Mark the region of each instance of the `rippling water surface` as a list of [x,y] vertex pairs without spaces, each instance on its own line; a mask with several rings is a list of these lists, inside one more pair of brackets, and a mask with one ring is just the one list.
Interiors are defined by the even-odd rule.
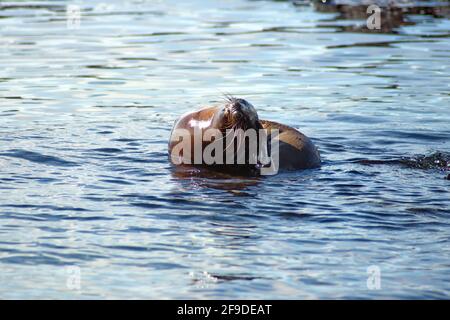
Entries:
[[[394,34],[343,33],[341,26],[350,22],[335,19],[336,14],[316,12],[312,7],[277,1],[97,1],[0,2],[0,298],[449,298],[450,289],[450,183],[447,179],[450,145],[449,67],[450,63],[450,20],[423,16],[410,16],[416,24],[399,27]],[[180,177],[167,162],[167,142],[172,124],[180,114],[202,105],[220,103],[222,91],[247,99],[257,107],[260,117],[290,124],[313,138],[324,158],[323,168],[254,179],[213,179],[200,176]],[[83,9],[79,29],[66,28],[66,4],[77,4]],[[367,289],[367,267],[377,266],[381,273],[381,290]],[[82,276],[79,290],[71,281],[78,273]]]

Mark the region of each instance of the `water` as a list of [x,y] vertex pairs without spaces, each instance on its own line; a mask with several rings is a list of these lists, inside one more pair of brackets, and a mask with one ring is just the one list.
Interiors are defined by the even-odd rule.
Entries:
[[[352,298],[449,298],[450,289],[450,181],[446,180],[450,146],[449,70],[450,62],[450,21],[429,16],[410,16],[416,24],[401,26],[396,33],[342,33],[343,27],[356,21],[336,20],[336,13],[319,13],[311,7],[278,1],[114,1],[106,2],[16,2],[0,5],[0,298]],[[182,112],[221,101],[221,91],[245,98],[257,107],[260,117],[292,125],[314,139],[325,160],[321,169],[293,172],[265,178],[223,179],[199,175],[179,176],[167,161],[167,142],[172,124]],[[79,29],[67,28],[65,4],[78,4],[83,9]],[[373,266],[381,272],[381,289],[369,291],[367,268]]]

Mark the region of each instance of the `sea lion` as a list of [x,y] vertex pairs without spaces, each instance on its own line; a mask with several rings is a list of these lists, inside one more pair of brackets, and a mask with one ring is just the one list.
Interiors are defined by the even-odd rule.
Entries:
[[[247,100],[228,96],[225,103],[219,106],[207,107],[183,115],[176,121],[172,130],[168,148],[171,162],[177,165],[194,165],[205,166],[230,173],[258,175],[265,168],[269,167],[274,168],[274,162],[276,162],[274,174],[280,169],[285,170],[294,170],[320,167],[321,162],[319,152],[310,139],[292,127],[271,121],[259,119],[256,109]],[[260,155],[268,155],[271,161],[267,162],[262,161]],[[214,161],[202,156],[210,153]],[[269,140],[263,140],[266,136]],[[180,147],[181,142],[185,144]]]

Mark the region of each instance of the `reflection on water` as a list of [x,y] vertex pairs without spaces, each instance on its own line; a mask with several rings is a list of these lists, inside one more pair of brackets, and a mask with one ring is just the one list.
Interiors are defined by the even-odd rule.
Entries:
[[[448,79],[450,22],[444,4],[430,6],[428,1],[402,9],[400,25],[393,19],[377,32],[359,32],[365,21],[355,8],[339,6],[335,3],[304,5],[299,1],[256,1],[236,0],[220,2],[168,1],[96,1],[8,2],[0,5],[0,298],[447,298],[449,293],[449,185],[448,174],[450,130],[449,93]],[[281,173],[275,176],[255,178],[202,174],[194,169],[177,170],[168,163],[167,142],[171,127],[179,115],[200,106],[221,102],[221,91],[248,99],[257,108],[260,117],[294,126],[313,138],[325,161],[320,169]],[[378,266],[381,272],[381,290],[367,289],[367,267]],[[66,4],[79,5],[81,12],[79,27],[67,28]],[[68,266],[80,267],[81,287],[76,291],[67,286]],[[423,15],[413,11],[428,6]]]
[[182,166],[175,167],[174,165],[171,172],[176,181],[183,183],[189,186],[189,188],[211,188],[230,191],[237,195],[243,195],[247,193],[239,192],[239,190],[244,190],[251,186],[255,186],[259,183],[260,179],[259,177],[233,175],[214,170],[209,170],[203,167],[201,169],[195,167],[191,168]]

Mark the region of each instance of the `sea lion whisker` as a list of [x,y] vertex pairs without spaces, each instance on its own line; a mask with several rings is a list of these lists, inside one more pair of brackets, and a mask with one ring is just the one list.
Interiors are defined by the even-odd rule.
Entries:
[[226,100],[227,101],[228,100],[227,95],[228,94],[224,92],[220,90],[219,90],[222,96],[222,98]]
[[216,139],[215,141],[218,142],[223,140],[227,138],[229,134],[230,135],[232,132],[233,131],[229,131],[228,133],[223,134],[223,130],[222,129],[222,134],[221,138]]
[[236,99],[236,98],[232,96],[232,95],[228,93],[224,93],[224,95],[227,101],[230,103],[234,102]]
[[225,154],[226,153],[230,146],[234,145],[235,135],[234,133],[233,136],[233,137],[230,142],[226,147],[224,150]]
[[222,99],[226,102],[230,102],[229,95],[230,94],[224,93],[222,91]]
[[[228,144],[224,150],[225,153],[229,148],[232,144],[233,146],[236,138],[237,129],[236,131],[237,123],[234,125],[233,125],[230,132],[233,133],[232,139],[231,140],[229,144],[229,146]],[[236,154],[236,152],[233,153]],[[227,137],[228,139],[228,136]]]

